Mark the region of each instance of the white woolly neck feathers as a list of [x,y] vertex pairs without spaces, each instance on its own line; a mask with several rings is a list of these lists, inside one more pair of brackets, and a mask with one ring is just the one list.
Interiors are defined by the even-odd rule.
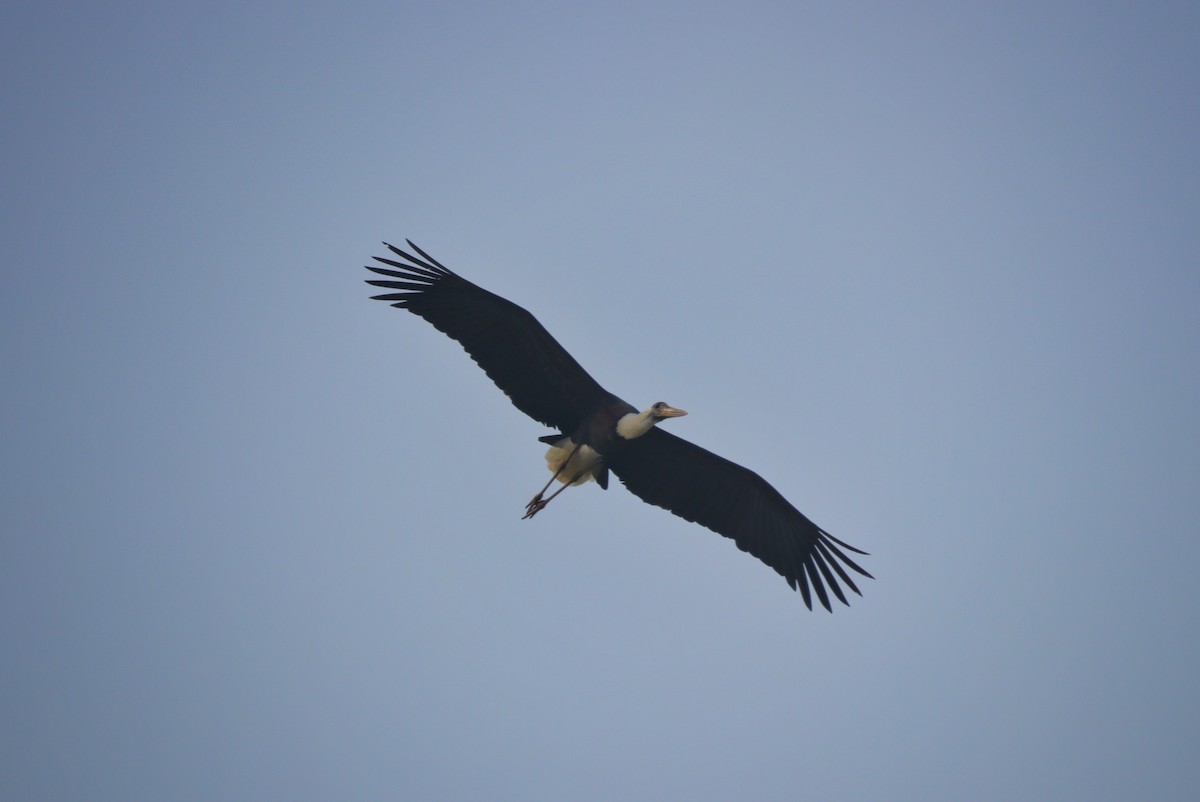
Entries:
[[630,440],[646,434],[657,422],[654,416],[654,407],[639,413],[628,413],[618,420],[616,427],[617,434],[624,439]]

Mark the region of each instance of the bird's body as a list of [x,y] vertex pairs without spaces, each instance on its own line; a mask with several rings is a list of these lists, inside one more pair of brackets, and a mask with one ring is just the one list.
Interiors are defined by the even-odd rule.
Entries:
[[[528,311],[457,276],[409,241],[419,258],[385,243],[402,261],[373,257],[388,268],[367,267],[388,279],[367,282],[396,292],[375,296],[426,319],[439,330],[458,341],[513,403],[530,417],[556,429],[557,433],[539,438],[550,446],[545,459],[553,477],[526,506],[525,518],[531,518],[567,487],[593,481],[606,489],[610,470],[637,497],[722,534],[781,574],[812,608],[811,589],[826,609],[831,609],[827,588],[843,603],[848,603],[839,582],[860,593],[845,568],[870,576],[841,550],[864,554],[819,528],[757,474],[656,427],[660,421],[687,414],[660,401],[642,411],[602,388]],[[542,495],[556,479],[563,486],[546,499]]]
[[[607,490],[606,458],[615,457],[624,443],[645,434],[660,420],[685,414],[682,410],[671,409],[662,402],[640,414],[632,405],[614,397],[586,418],[586,425],[572,434],[550,435],[538,439],[551,445],[546,455],[547,465],[559,481],[572,484],[582,484],[594,479]],[[574,482],[569,477],[580,475]]]

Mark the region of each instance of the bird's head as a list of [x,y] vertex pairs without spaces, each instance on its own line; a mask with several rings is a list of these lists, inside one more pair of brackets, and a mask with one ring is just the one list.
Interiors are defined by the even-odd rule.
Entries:
[[651,419],[654,424],[668,418],[683,416],[688,413],[684,410],[672,407],[666,403],[661,401],[655,403],[644,413]]

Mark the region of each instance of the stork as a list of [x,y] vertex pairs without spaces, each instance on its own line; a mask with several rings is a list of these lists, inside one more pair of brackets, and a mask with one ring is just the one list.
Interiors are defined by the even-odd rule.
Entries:
[[[826,610],[832,611],[829,592],[844,604],[848,604],[842,585],[862,595],[846,569],[871,578],[846,552],[866,555],[813,523],[758,474],[657,427],[658,423],[687,413],[660,401],[641,411],[600,386],[527,310],[458,276],[407,239],[416,256],[384,242],[395,258],[373,257],[380,265],[366,268],[387,278],[367,280],[367,284],[393,291],[372,297],[416,314],[459,343],[520,411],[557,432],[538,439],[550,446],[545,456],[552,478],[525,506],[524,518],[531,519],[566,488],[594,481],[606,490],[610,471],[638,498],[723,535],[784,577],[811,611],[814,594]],[[556,480],[563,486],[544,496]]]

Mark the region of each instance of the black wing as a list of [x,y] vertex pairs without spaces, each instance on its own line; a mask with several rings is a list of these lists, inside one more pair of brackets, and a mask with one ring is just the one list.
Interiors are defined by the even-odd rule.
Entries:
[[405,262],[379,257],[373,259],[394,269],[367,266],[369,270],[392,280],[369,280],[368,284],[401,292],[373,296],[418,315],[458,342],[518,409],[536,420],[568,434],[575,431],[583,417],[590,412],[609,395],[546,330],[528,311],[457,276],[408,240],[408,244],[422,259],[383,243]]
[[843,565],[868,578],[872,576],[850,559],[842,549],[861,554],[867,554],[833,537],[800,512],[758,474],[656,427],[606,459],[609,468],[633,494],[686,520],[700,524],[735,541],[738,547],[758,558],[782,575],[793,589],[799,589],[807,606],[812,609],[811,587],[826,610],[831,610],[827,587],[843,604],[848,604],[838,580],[857,594],[862,595]]

